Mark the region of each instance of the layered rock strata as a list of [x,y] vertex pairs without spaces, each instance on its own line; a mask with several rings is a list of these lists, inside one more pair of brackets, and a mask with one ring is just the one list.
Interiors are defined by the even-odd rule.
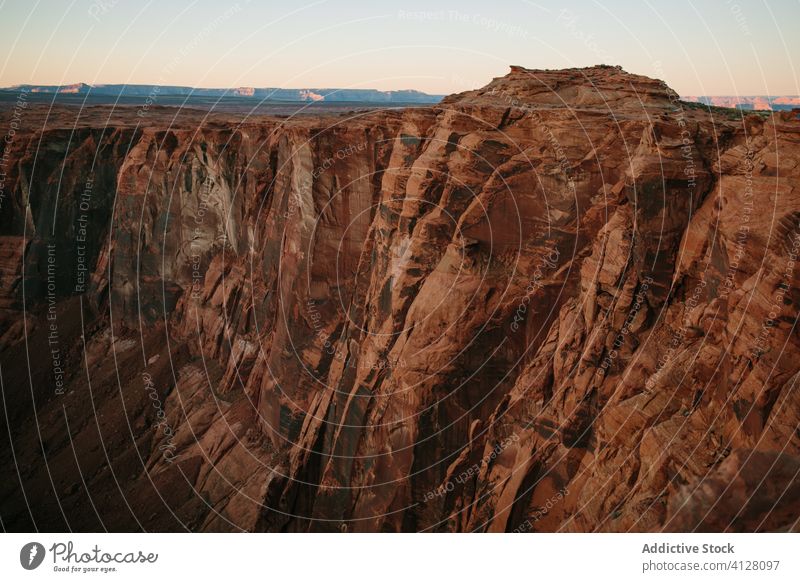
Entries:
[[797,258],[800,244],[800,122],[794,114],[714,113],[680,100],[664,83],[608,67],[545,72],[513,67],[508,75],[431,107],[290,119],[232,116],[156,108],[137,116],[134,111],[23,108],[12,139],[6,140],[0,242],[0,302],[6,479],[0,489],[0,516],[8,529],[267,531],[797,531],[800,514],[800,424]]

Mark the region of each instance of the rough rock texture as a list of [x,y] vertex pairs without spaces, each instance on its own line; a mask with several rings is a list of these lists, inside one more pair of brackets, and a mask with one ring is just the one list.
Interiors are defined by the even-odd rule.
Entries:
[[439,106],[296,119],[232,116],[157,108],[145,111],[22,108],[17,131],[4,153],[5,194],[0,211],[0,291],[4,435],[0,514],[5,529],[83,530],[462,531],[797,530],[800,513],[800,423],[797,258],[800,242],[800,120],[790,112],[770,116],[716,111],[681,102],[663,83],[610,67],[545,72],[515,67],[482,89],[448,97]]

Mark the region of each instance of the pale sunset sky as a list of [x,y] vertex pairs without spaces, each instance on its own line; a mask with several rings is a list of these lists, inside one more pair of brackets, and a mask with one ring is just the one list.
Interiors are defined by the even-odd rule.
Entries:
[[616,0],[559,2],[546,0],[374,1],[336,0],[259,1],[161,0],[0,0],[0,86],[23,84],[118,83],[184,85],[198,87],[347,87],[418,90],[445,94],[477,87],[507,73],[509,64],[551,69],[604,64],[620,65],[628,71],[663,79],[681,95],[798,95],[800,0],[650,0],[628,1]]

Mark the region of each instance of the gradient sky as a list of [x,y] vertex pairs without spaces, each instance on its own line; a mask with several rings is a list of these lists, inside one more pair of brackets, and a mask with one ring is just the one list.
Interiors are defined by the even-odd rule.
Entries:
[[16,84],[127,83],[186,85],[198,87],[356,87],[386,89],[412,88],[434,93],[450,93],[480,86],[507,73],[509,63],[534,68],[561,68],[605,63],[622,65],[628,71],[661,78],[682,95],[800,94],[798,75],[800,68],[800,0],[613,0],[569,2],[513,0],[408,1],[302,0],[291,1],[135,0],[0,0],[0,87]]

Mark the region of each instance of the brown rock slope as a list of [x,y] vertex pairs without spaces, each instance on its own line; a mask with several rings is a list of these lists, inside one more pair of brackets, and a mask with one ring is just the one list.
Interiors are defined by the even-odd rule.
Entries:
[[800,425],[797,257],[800,244],[800,122],[795,114],[746,115],[682,103],[663,83],[609,67],[544,72],[513,67],[509,75],[432,107],[296,119],[246,118],[154,107],[142,113],[104,108],[23,111],[7,149],[0,240],[4,435],[0,516],[6,529],[357,531],[526,531],[797,530],[800,513]]

